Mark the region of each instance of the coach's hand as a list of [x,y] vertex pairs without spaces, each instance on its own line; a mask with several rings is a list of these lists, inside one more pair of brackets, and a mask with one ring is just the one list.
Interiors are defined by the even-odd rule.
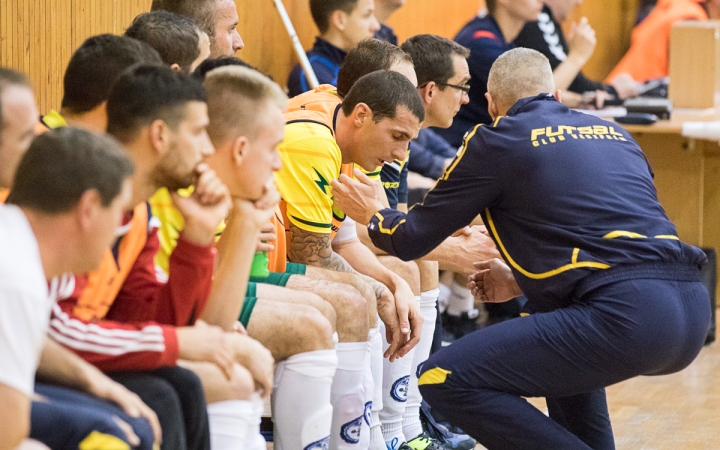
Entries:
[[176,192],[171,192],[173,202],[182,215],[185,221],[185,226],[182,233],[183,238],[197,245],[210,245],[214,240],[217,229],[221,222],[226,218],[231,207],[230,195],[227,187],[206,163],[200,163],[196,169],[198,179],[192,194],[188,197],[181,196]]
[[474,263],[474,267],[479,271],[469,277],[468,287],[476,298],[480,301],[488,303],[502,303],[523,294],[516,282],[511,270],[505,263],[495,257],[493,260]]
[[384,192],[381,184],[370,179],[358,169],[354,169],[354,173],[357,180],[354,180],[343,173],[338,180],[333,180],[331,184],[333,188],[333,193],[334,201],[346,215],[361,224],[367,226],[374,215],[379,211],[385,208],[383,201]]
[[501,256],[492,240],[488,235],[484,226],[473,226],[463,228],[468,232],[458,233],[447,239],[446,238],[447,245],[451,246],[450,257],[441,261],[441,268],[447,270],[451,270],[458,273],[462,273],[469,276],[477,271],[473,264],[477,261],[487,261],[496,258],[500,259]]

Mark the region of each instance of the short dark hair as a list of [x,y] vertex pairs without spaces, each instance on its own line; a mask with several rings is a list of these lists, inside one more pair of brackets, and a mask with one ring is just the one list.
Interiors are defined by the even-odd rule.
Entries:
[[175,13],[160,10],[140,14],[133,21],[130,27],[125,31],[124,35],[146,43],[156,50],[164,62],[168,65],[178,64],[184,71],[188,72],[192,64],[200,55],[199,43],[201,30],[192,19]]
[[[445,83],[455,75],[452,56],[457,55],[467,59],[470,55],[470,50],[453,41],[443,37],[429,34],[420,34],[412,37],[406,40],[401,46],[402,50],[411,55],[413,59],[418,80],[418,85],[422,86],[429,82]],[[439,86],[442,91],[445,86]]]
[[108,132],[122,142],[130,142],[140,129],[159,119],[165,121],[173,130],[185,117],[187,103],[194,101],[206,102],[206,95],[201,83],[190,76],[170,69],[164,66],[145,65],[132,68],[120,77],[115,84],[110,94],[107,105],[108,123]]
[[2,132],[4,128],[4,122],[2,96],[3,91],[10,86],[21,86],[30,89],[29,79],[23,74],[14,70],[0,67],[0,132]]
[[349,51],[340,67],[337,80],[337,92],[340,97],[345,97],[358,79],[367,74],[380,70],[389,70],[394,64],[405,61],[413,65],[413,58],[399,47],[395,45],[379,39],[368,39],[360,42],[357,47]]
[[348,94],[342,101],[342,111],[348,117],[359,103],[365,103],[373,113],[373,121],[378,122],[385,118],[396,118],[397,108],[401,106],[406,107],[420,122],[424,121],[425,115],[424,104],[415,86],[403,75],[393,71],[381,70],[363,76],[353,85]]
[[44,133],[35,138],[30,147],[19,163],[7,203],[31,209],[45,214],[57,214],[72,210],[86,191],[95,190],[99,193],[102,205],[108,207],[122,190],[124,180],[134,174],[134,165],[126,150],[109,136],[95,134],[85,130],[71,127],[62,127]]
[[235,57],[219,57],[221,58],[208,59],[202,62],[191,75],[201,81],[205,79],[207,73],[217,68],[234,65],[240,66],[259,71],[256,67],[252,66],[239,58]]
[[64,93],[61,106],[75,113],[82,113],[90,111],[106,101],[112,85],[121,73],[135,64],[161,64],[162,60],[157,52],[147,44],[127,37],[104,34],[88,38],[73,54],[64,75]]
[[211,37],[215,37],[216,5],[219,0],[153,0],[151,6],[151,11],[164,10],[190,18],[204,31]]
[[333,13],[338,10],[341,10],[349,14],[357,7],[358,0],[310,0],[310,8],[313,19],[321,34],[327,32],[330,26],[330,18]]

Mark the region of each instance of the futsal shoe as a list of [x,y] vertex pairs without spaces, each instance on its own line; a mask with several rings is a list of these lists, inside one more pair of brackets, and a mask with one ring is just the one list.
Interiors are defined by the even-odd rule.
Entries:
[[427,433],[422,433],[422,434],[410,440],[406,443],[409,449],[414,450],[443,450],[443,445],[438,441],[430,437],[429,437]]

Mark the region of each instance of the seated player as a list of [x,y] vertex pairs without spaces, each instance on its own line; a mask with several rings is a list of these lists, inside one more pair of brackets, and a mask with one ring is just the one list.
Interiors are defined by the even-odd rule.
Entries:
[[180,70],[187,74],[192,73],[210,54],[210,42],[207,34],[198,27],[190,18],[166,11],[159,10],[138,15],[124,34],[127,37],[133,38],[146,43],[156,50],[164,62],[175,70]]
[[[348,51],[355,47],[362,40],[372,38],[375,32],[380,30],[379,24],[374,14],[374,5],[373,0],[310,0],[310,7],[313,19],[321,34],[316,38],[313,48],[306,53],[320,85],[321,84],[336,85],[339,69]],[[297,64],[290,73],[287,84],[290,97],[294,97],[311,89],[307,76],[301,66]]]
[[[250,319],[249,335],[257,338],[271,350],[277,362],[293,357],[278,369],[290,369],[312,354],[300,355],[313,350],[301,337],[309,334],[322,335],[325,329],[337,329],[338,368],[333,381],[331,396],[335,405],[333,421],[338,429],[361,416],[345,417],[340,406],[346,397],[357,397],[363,389],[372,392],[372,376],[354,363],[364,359],[369,352],[367,342],[379,339],[376,323],[375,296],[366,282],[351,274],[340,274],[299,264],[286,264],[285,232],[281,222],[276,220],[277,233],[276,248],[268,254],[272,273],[266,278],[252,278],[239,319],[247,326]],[[266,144],[262,134],[252,130],[251,125],[241,126],[237,123],[266,123],[250,113],[261,99],[247,91],[256,88],[262,92],[275,90],[266,87],[273,84],[263,76],[264,83],[231,76],[223,72],[223,76],[208,84],[210,125],[209,134],[218,152],[207,161],[230,187],[234,196],[247,197],[249,187],[236,183],[235,178],[257,177],[257,170],[247,159],[237,166],[231,152],[231,144],[238,140],[247,140],[252,149]],[[167,257],[177,243],[178,229],[182,228],[182,217],[172,205],[168,192],[161,189],[151,200],[153,212],[164,223],[159,232],[162,249],[155,258],[157,264],[167,271]],[[302,425],[298,421],[313,414],[297,412],[314,410],[318,404],[322,404],[322,396],[317,396],[300,407],[286,407],[288,396],[276,396],[276,416],[282,415],[286,419],[278,420],[277,433],[286,437],[281,441],[290,442],[297,433],[294,427]],[[230,328],[239,315],[215,315],[205,317],[208,322]],[[353,285],[345,284],[340,275],[358,278],[350,281],[365,289],[361,294]],[[293,304],[292,311],[279,309],[277,302]],[[299,313],[310,315],[310,319],[301,321],[292,318]],[[229,65],[245,65],[236,59],[224,61]],[[227,298],[227,289],[213,287],[213,292],[224,292],[223,297]],[[214,284],[221,285],[226,281],[216,275]],[[331,322],[329,327],[318,312],[312,308],[320,311]],[[272,233],[264,233],[264,239],[276,240]],[[243,132],[230,141],[226,135]],[[272,133],[272,126],[264,124],[267,133]],[[247,112],[237,109],[249,103]],[[220,61],[210,60],[207,64],[217,65]],[[264,251],[267,244],[259,244],[259,249]],[[237,102],[229,102],[226,97],[236,98]],[[275,322],[289,324],[279,328]],[[365,407],[372,408],[368,398]],[[231,279],[235,281],[239,277],[232,274]],[[239,294],[234,298],[241,300],[243,295]],[[317,324],[317,329],[307,324]]]
[[[422,366],[419,382],[424,399],[488,448],[614,449],[604,387],[637,376],[675,373],[691,363],[704,344],[711,317],[707,292],[700,280],[700,268],[707,259],[700,249],[682,243],[659,202],[645,155],[625,130],[600,119],[570,110],[553,98],[554,82],[548,59],[531,49],[515,49],[498,58],[489,74],[488,109],[495,121],[491,126],[477,125],[469,134],[457,160],[423,202],[406,214],[384,208],[376,185],[359,174],[360,182],[344,177],[333,185],[337,202],[348,215],[367,225],[374,244],[404,259],[415,258],[436,246],[443,238],[481,214],[508,265],[497,259],[479,263],[471,284],[479,300],[499,303],[524,292],[531,314],[480,330],[432,355]],[[549,418],[521,397],[547,398]]]
[[[324,86],[292,99],[287,114],[286,138],[279,148],[284,163],[276,178],[283,200],[283,213],[288,236],[288,256],[291,261],[352,273],[357,269],[382,293],[387,285],[395,296],[396,301],[407,302],[395,311],[391,299],[378,299],[378,312],[388,331],[389,346],[386,355],[403,357],[416,343],[422,321],[409,286],[402,278],[383,267],[369,249],[353,238],[340,243],[332,241],[344,218],[340,211],[333,208],[331,191],[327,188],[329,181],[338,177],[343,164],[357,163],[372,171],[383,161],[405,156],[407,143],[415,134],[414,124],[418,125],[423,112],[412,108],[422,103],[415,104],[413,100],[420,100],[414,90],[411,97],[404,88],[413,84],[395,73],[384,73],[382,77],[403,94],[387,100],[388,105],[377,97],[382,91],[386,96],[388,87],[378,87],[379,79],[356,91],[357,99],[348,94],[343,101],[344,115],[341,111],[340,99],[331,86]],[[350,115],[355,105],[367,105],[366,100],[382,109],[375,119],[380,125],[376,128],[371,111],[358,106],[362,111],[356,125]],[[355,268],[344,259],[340,251],[354,258]],[[411,329],[405,307],[409,309],[409,318],[412,323],[413,336],[402,335]],[[363,154],[360,148],[375,149]],[[364,128],[358,125],[368,120]],[[399,83],[398,75],[405,84]]]
[[206,33],[210,40],[210,58],[231,57],[244,48],[244,43],[237,30],[239,20],[236,3],[232,0],[152,0],[151,11],[164,10],[190,18]]
[[[213,239],[216,226],[226,215],[230,206],[226,188],[201,160],[214,151],[205,131],[207,124],[205,94],[201,85],[189,77],[161,66],[139,66],[122,75],[115,85],[108,101],[108,131],[129,149],[138,169],[132,203],[137,205],[128,217],[114,254],[108,252],[100,269],[87,277],[76,276],[76,293],[60,303],[62,310],[55,310],[52,332],[65,345],[104,370],[147,370],[179,363],[200,375],[206,393],[213,445],[252,448],[259,446],[258,427],[263,401],[253,395],[257,386],[267,397],[272,387],[272,356],[260,343],[237,333],[228,333],[196,321],[201,315],[209,292],[214,261]],[[185,228],[170,263],[171,274],[168,279],[158,278],[153,261],[158,246],[156,222],[148,213],[149,207],[144,203],[160,186],[174,190],[195,184],[196,190],[190,198],[177,198],[176,203],[185,217]],[[130,330],[123,342],[108,341],[99,337],[114,329]],[[88,341],[96,343],[91,348],[83,344]],[[71,330],[85,330],[81,335]],[[83,326],[91,321],[95,327]]]
[[[134,395],[76,356],[46,338],[50,310],[62,285],[59,278],[53,280],[48,291],[48,281],[67,272],[90,270],[98,265],[104,248],[111,239],[130,195],[133,166],[125,151],[115,141],[80,130],[62,130],[37,138],[26,152],[6,129],[23,123],[28,130],[37,116],[31,91],[20,74],[0,69],[0,97],[3,101],[0,131],[11,142],[0,141],[0,160],[17,168],[7,205],[0,205],[0,279],[3,319],[0,347],[4,361],[0,376],[0,394],[3,404],[1,440],[3,448],[14,448],[28,436],[54,448],[98,448],[98,441],[119,448],[135,447],[152,450],[154,441],[162,439],[155,414]],[[97,397],[91,397],[62,388],[34,384],[36,371],[43,380],[79,389]],[[14,123],[5,123],[5,113],[19,114]],[[116,402],[124,407],[127,413],[113,405],[100,401],[98,397]],[[12,157],[23,154],[19,164],[12,164]],[[7,179],[0,179],[0,186],[8,186]],[[141,415],[149,419],[156,436],[147,421]]]
[[106,102],[112,85],[122,72],[136,64],[161,64],[162,60],[156,51],[146,44],[130,38],[108,34],[89,37],[73,54],[64,74],[63,95],[60,112],[53,110],[40,118],[43,126],[50,129],[68,125],[85,128],[95,132],[104,132],[107,126]]

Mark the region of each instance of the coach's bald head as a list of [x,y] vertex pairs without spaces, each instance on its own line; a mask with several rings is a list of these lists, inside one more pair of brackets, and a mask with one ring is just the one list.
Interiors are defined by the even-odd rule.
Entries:
[[489,91],[485,94],[488,101],[490,115],[494,118],[503,115],[520,99],[534,96],[544,93],[556,94],[553,73],[549,61],[544,55],[537,51],[525,48],[516,48],[505,53],[496,60],[490,71],[487,86]]

